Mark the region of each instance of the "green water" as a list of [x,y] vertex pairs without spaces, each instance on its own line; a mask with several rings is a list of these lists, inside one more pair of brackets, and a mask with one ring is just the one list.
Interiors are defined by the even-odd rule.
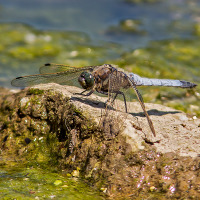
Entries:
[[95,199],[99,200],[105,199],[102,197],[90,187],[90,188],[82,181],[77,178],[63,172],[51,172],[52,169],[43,169],[39,167],[28,167],[20,165],[13,166],[8,166],[0,167],[0,199],[6,200],[11,199],[16,199],[18,200],[25,199],[29,200],[34,199],[55,199],[78,200],[82,199],[95,200]]
[[[93,44],[85,33],[71,32],[40,31],[28,26],[21,24],[0,24],[0,52],[1,66],[0,64],[1,75],[0,82],[2,86],[10,87],[10,81],[17,76],[39,73],[39,67],[43,64],[48,62],[61,63],[73,66],[80,66],[96,65],[104,63],[111,63],[123,68],[127,71],[134,72],[142,76],[154,78],[166,78],[186,80],[200,84],[199,58],[200,46],[198,38],[199,31],[197,26],[193,27],[197,38],[193,39],[177,39],[151,42],[146,48],[140,48],[129,51],[124,51],[120,45],[105,42],[100,46]],[[192,115],[200,116],[199,105],[200,92],[198,87],[194,90],[186,90],[174,88],[158,87],[143,87],[139,88],[144,98],[145,102],[161,103],[184,111]],[[136,99],[132,91],[130,100]]]

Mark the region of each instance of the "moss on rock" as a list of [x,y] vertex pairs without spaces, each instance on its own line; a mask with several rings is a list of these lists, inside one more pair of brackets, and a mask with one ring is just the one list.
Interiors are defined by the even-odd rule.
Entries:
[[102,191],[112,198],[117,199],[147,199],[164,199],[191,198],[196,199],[200,194],[200,183],[199,178],[200,162],[200,158],[182,157],[174,153],[160,154],[153,146],[145,144],[145,150],[139,150],[134,152],[124,136],[117,131],[111,138],[92,121],[85,117],[85,115],[70,102],[69,98],[57,92],[50,90],[44,90],[44,91],[28,89],[16,93],[12,93],[2,88],[0,103],[0,127],[1,131],[0,135],[1,147],[1,165],[5,165],[8,159],[24,162],[30,165],[51,166],[61,170],[65,170],[69,176],[82,177],[90,185],[98,190]]

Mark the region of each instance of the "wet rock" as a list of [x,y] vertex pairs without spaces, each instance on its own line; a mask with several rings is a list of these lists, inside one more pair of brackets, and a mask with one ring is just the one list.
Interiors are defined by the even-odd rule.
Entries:
[[26,162],[34,162],[45,165],[53,165],[65,171],[73,176],[85,178],[90,185],[110,196],[110,198],[118,199],[126,197],[132,199],[167,199],[188,198],[198,199],[200,192],[200,181],[199,177],[200,167],[200,159],[199,155],[200,141],[200,120],[191,118],[179,111],[164,106],[152,104],[146,104],[147,109],[155,127],[157,138],[153,137],[145,117],[144,117],[138,102],[131,102],[129,106],[129,114],[124,113],[124,103],[118,100],[115,102],[114,109],[104,109],[105,98],[92,95],[87,98],[72,94],[75,92],[81,92],[78,88],[53,84],[45,84],[14,93],[10,91],[2,89],[0,103],[0,118],[1,124],[0,141],[1,155],[3,158],[7,157]]

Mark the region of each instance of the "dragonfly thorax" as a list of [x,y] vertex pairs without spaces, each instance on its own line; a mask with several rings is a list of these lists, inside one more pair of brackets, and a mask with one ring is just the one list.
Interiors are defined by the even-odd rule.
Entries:
[[91,89],[93,87],[94,83],[94,78],[92,74],[88,72],[82,72],[78,79],[79,82],[82,87],[83,88],[87,90]]

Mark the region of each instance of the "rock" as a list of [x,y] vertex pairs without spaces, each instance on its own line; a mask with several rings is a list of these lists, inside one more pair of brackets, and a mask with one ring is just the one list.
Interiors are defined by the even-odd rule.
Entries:
[[[128,143],[130,144],[133,151],[141,149],[144,149],[144,141],[145,133],[148,139],[152,141],[161,141],[154,144],[158,152],[164,153],[171,152],[177,153],[182,156],[186,156],[197,157],[200,151],[200,127],[197,126],[200,124],[200,119],[193,120],[188,118],[185,113],[168,107],[156,104],[145,103],[146,108],[148,111],[149,115],[153,122],[156,132],[157,137],[155,138],[153,137],[147,122],[146,118],[143,114],[138,102],[129,102],[129,114],[124,113],[124,102],[117,100],[115,104],[116,104],[116,111],[111,110],[112,119],[110,119],[114,125],[118,129],[112,132],[116,132],[120,129],[121,134],[125,136]],[[95,120],[98,125],[102,117],[101,114],[105,107],[104,103],[107,99],[107,97],[101,97],[94,95],[87,97],[77,96],[72,93],[80,93],[82,90],[78,88],[74,87],[63,86],[51,83],[53,84],[46,84],[38,86],[41,90],[47,90],[50,88],[57,92],[61,93],[65,96],[70,97],[70,102],[80,109],[87,115]],[[37,86],[34,88],[39,88]]]
[[156,139],[152,134],[138,102],[134,102],[128,103],[129,113],[124,113],[124,103],[119,100],[116,101],[114,106],[115,110],[111,108],[104,109],[107,97],[101,97],[94,95],[87,97],[72,94],[82,92],[79,88],[51,83],[51,84],[40,85],[17,92],[2,90],[0,102],[1,107],[0,120],[0,126],[1,156],[9,156],[15,160],[29,161],[54,165],[65,170],[73,176],[74,172],[78,169],[79,176],[85,178],[91,185],[115,199],[120,198],[157,198],[161,199],[170,198],[197,198],[200,194],[200,183],[199,176],[200,160],[199,156],[200,148],[200,120],[187,117],[185,113],[160,105],[146,103],[146,108],[153,122],[156,132]]

